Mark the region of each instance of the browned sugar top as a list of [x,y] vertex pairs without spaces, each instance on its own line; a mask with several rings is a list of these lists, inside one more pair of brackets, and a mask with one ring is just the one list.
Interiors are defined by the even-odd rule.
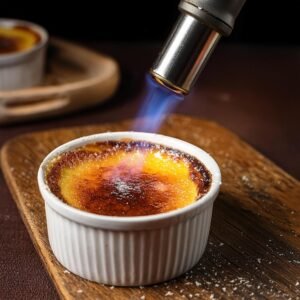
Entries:
[[199,160],[181,151],[160,145],[143,141],[123,140],[125,141],[110,141],[91,144],[63,153],[50,162],[46,171],[46,180],[52,192],[63,201],[73,206],[83,210],[98,214],[116,216],[135,216],[155,214],[165,212],[185,206],[195,201],[208,192],[211,182],[211,174]]
[[18,26],[9,27],[9,28],[4,27],[0,27],[0,54],[7,54],[11,53],[25,50],[30,48],[39,43],[41,39],[40,35],[29,27],[25,26],[18,25]]

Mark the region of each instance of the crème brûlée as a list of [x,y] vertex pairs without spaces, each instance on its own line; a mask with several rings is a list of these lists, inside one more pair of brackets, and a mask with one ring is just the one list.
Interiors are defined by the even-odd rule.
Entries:
[[0,27],[0,54],[12,54],[10,53],[25,51],[35,46],[41,39],[40,35],[36,32],[30,28],[26,26],[15,26],[11,27]]
[[46,167],[45,178],[51,192],[64,202],[76,208],[96,214],[114,216],[139,216],[156,214],[171,211],[188,205],[198,200],[209,190],[211,182],[211,175],[204,165],[197,159],[181,151],[160,145],[144,141],[123,140],[92,143],[63,153],[51,160]]

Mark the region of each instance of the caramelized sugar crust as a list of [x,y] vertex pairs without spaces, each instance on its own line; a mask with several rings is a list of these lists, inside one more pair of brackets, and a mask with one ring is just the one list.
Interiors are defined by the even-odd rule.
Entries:
[[47,167],[46,174],[46,181],[51,191],[59,198],[68,204],[79,209],[97,214],[115,216],[138,216],[156,214],[180,208],[192,203],[208,192],[211,182],[211,174],[199,160],[187,154],[177,150],[153,143],[142,141],[123,140],[93,143],[64,153],[52,160]]
[[37,44],[41,39],[39,34],[28,27],[24,26],[15,26],[13,27],[0,27],[0,54],[7,54],[15,52],[27,50]]

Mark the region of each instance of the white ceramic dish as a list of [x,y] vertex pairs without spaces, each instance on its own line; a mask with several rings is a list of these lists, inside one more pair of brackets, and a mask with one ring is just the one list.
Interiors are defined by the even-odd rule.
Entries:
[[[122,286],[130,286],[147,285],[165,281],[178,276],[190,269],[198,262],[204,252],[209,234],[213,204],[217,196],[221,182],[221,174],[218,166],[211,156],[199,148],[193,145],[178,139],[156,134],[133,132],[115,132],[98,134],[80,138],[67,143],[53,150],[43,161],[38,172],[38,185],[45,203],[49,242],[56,257],[63,266],[72,272],[84,278],[101,283]],[[49,161],[61,153],[92,142],[111,140],[119,140],[125,138],[148,141],[171,147],[189,154],[200,160],[212,174],[212,183],[209,191],[199,200],[188,206],[170,212],[153,215],[133,217],[115,217],[98,215],[79,210],[64,203],[51,193],[44,179],[44,170]]]
[[28,27],[39,34],[41,39],[38,43],[28,50],[7,54],[0,54],[0,90],[11,90],[25,88],[37,85],[41,83],[44,74],[45,56],[48,39],[48,35],[45,29],[37,25],[30,22],[11,19],[0,19],[0,27],[4,27],[23,26]]

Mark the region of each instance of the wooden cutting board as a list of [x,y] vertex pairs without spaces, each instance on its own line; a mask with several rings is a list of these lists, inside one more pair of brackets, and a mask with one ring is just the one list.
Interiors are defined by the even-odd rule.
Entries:
[[161,133],[182,139],[201,147],[213,155],[219,164],[223,175],[223,183],[220,195],[215,204],[210,237],[206,252],[196,267],[176,280],[153,286],[136,288],[122,288],[107,286],[87,281],[66,271],[53,256],[48,243],[43,201],[38,191],[36,179],[37,171],[40,163],[47,153],[59,145],[80,136],[109,131],[129,130],[130,121],[101,125],[86,126],[26,134],[9,141],[1,151],[2,168],[8,185],[33,242],[45,265],[61,297],[65,299],[218,299],[239,299],[299,299],[300,291],[300,210],[299,206],[300,186],[298,182],[229,131],[214,123],[176,115],[168,118],[161,129]]

